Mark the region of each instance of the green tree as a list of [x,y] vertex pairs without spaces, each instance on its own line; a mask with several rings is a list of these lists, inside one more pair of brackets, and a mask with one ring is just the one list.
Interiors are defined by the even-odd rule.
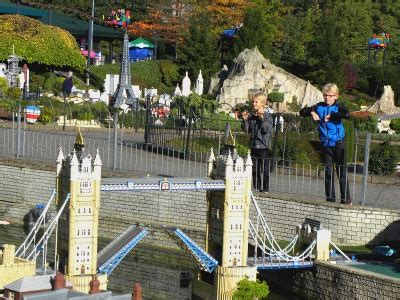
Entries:
[[239,31],[238,38],[235,48],[237,54],[246,49],[251,49],[257,47],[262,54],[267,58],[271,57],[272,48],[272,44],[276,30],[276,29],[271,22],[268,22],[266,13],[267,5],[261,2],[255,6],[251,7],[246,10],[243,22],[243,25]]
[[217,49],[217,38],[213,36],[208,27],[210,23],[209,13],[205,12],[200,12],[191,18],[188,30],[184,37],[184,46],[179,48],[179,60],[182,73],[186,71],[193,77],[197,75],[201,69],[205,83],[205,88],[207,88],[211,77],[219,68],[219,59]]
[[235,300],[246,300],[261,299],[266,298],[269,293],[269,289],[267,284],[266,282],[262,282],[258,279],[255,281],[250,281],[247,277],[239,281],[237,285],[237,289],[234,293],[232,299]]

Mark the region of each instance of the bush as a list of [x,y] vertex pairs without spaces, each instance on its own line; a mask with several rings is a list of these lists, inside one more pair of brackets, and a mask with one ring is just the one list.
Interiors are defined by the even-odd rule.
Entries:
[[278,92],[273,92],[268,94],[268,100],[271,102],[276,103],[274,102],[282,103],[284,100],[284,93]]
[[396,131],[396,133],[400,133],[400,119],[392,119],[390,124],[390,128]]
[[11,53],[11,49],[15,48],[16,55],[23,57],[23,60],[31,64],[34,63],[56,67],[66,67],[81,70],[85,67],[85,60],[80,51],[75,39],[69,32],[58,27],[46,25],[39,21],[29,17],[18,15],[0,15],[0,22],[1,26],[0,35],[0,61],[6,60]]
[[261,299],[263,299],[267,297],[269,293],[269,288],[266,282],[262,282],[258,279],[255,281],[251,281],[246,277],[238,282],[237,285],[237,289],[234,293],[232,299],[237,300]]
[[393,173],[396,165],[397,160],[397,156],[396,149],[391,145],[389,141],[384,141],[378,146],[373,148],[370,154],[369,167],[369,171],[374,174],[381,175],[388,175]]
[[378,119],[376,116],[360,117],[356,116],[352,116],[352,119],[354,123],[355,128],[360,131],[365,131],[373,133],[377,132],[377,127]]
[[[149,88],[153,87],[159,89],[159,94],[166,92],[168,88],[173,88],[173,83],[180,78],[177,72],[178,66],[168,61],[159,61],[149,60],[147,61],[141,61],[130,64],[132,83],[139,86]],[[100,66],[91,66],[90,71],[97,77],[102,80],[106,79],[106,74],[120,74],[120,65],[116,64],[107,64]]]

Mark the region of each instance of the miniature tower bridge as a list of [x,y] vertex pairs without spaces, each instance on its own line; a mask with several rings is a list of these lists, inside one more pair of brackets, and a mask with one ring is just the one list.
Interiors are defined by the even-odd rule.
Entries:
[[[208,178],[184,179],[180,178],[158,179],[151,178],[141,179],[131,179],[121,178],[101,179],[101,160],[98,151],[94,158],[85,152],[82,134],[79,131],[73,151],[66,158],[60,148],[57,160],[57,176],[56,187],[38,220],[26,239],[16,252],[17,257],[35,261],[42,254],[45,262],[48,240],[55,229],[57,233],[57,248],[60,259],[55,263],[77,290],[89,293],[89,283],[95,275],[100,282],[100,289],[107,290],[107,278],[122,260],[148,233],[149,229],[130,226],[118,237],[101,251],[97,251],[100,192],[127,191],[125,192],[149,191],[207,190],[207,226],[205,246],[204,250],[178,228],[173,229],[174,233],[193,256],[201,270],[212,274],[207,276],[202,272],[193,286],[193,293],[205,299],[231,299],[238,281],[246,277],[252,280],[256,279],[257,270],[265,269],[300,268],[312,267],[315,260],[329,260],[329,245],[338,248],[331,241],[330,231],[322,228],[309,220],[305,224],[297,226],[296,234],[286,247],[281,247],[276,240],[251,190],[252,180],[252,161],[249,154],[245,159],[229,152],[216,157],[212,150],[208,162]],[[48,208],[56,198],[58,211],[55,217],[49,222],[45,218]],[[254,256],[249,258],[248,251],[249,245],[254,246]],[[41,238],[37,237],[41,225],[45,225],[45,230]],[[338,249],[347,260],[349,258]]]

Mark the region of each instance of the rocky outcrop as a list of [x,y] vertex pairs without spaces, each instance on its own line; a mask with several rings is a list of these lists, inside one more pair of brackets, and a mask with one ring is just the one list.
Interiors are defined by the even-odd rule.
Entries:
[[285,93],[285,101],[278,107],[282,111],[287,111],[287,103],[291,103],[295,101],[302,107],[315,104],[323,100],[321,91],[310,84],[310,82],[303,80],[272,64],[269,60],[264,58],[257,48],[252,49],[246,49],[234,60],[234,64],[232,68],[229,72],[225,69],[222,70],[212,78],[209,91],[210,94],[216,94],[223,110],[230,110],[230,106],[234,106],[241,103],[246,103],[254,92],[262,90],[268,93],[275,91]]
[[370,112],[382,114],[391,114],[400,113],[400,108],[395,106],[395,95],[393,90],[391,86],[387,85],[388,86],[384,86],[384,91],[380,99],[376,101],[373,105],[367,108],[366,110]]

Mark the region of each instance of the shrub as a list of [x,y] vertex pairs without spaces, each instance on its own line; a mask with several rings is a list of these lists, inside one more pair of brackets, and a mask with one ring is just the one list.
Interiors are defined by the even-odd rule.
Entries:
[[345,134],[346,152],[347,162],[350,163],[354,162],[355,141],[355,130],[354,123],[350,120],[343,120],[343,122],[345,129]]
[[52,117],[50,112],[46,110],[43,110],[41,114],[38,119],[38,123],[39,122],[43,124],[47,124],[51,122],[52,121]]
[[276,103],[274,102],[282,103],[284,100],[284,93],[278,92],[272,92],[268,94],[268,100],[271,102]]
[[355,128],[360,131],[367,131],[373,133],[377,132],[377,127],[378,119],[376,116],[370,115],[366,117],[352,116],[352,119],[354,123]]
[[46,25],[39,21],[29,17],[18,15],[0,15],[0,22],[1,26],[0,35],[0,61],[6,60],[15,46],[16,55],[23,57],[24,61],[31,63],[36,63],[45,65],[49,65],[57,67],[67,67],[82,70],[85,65],[85,60],[81,54],[75,39],[70,33],[58,27]]
[[396,133],[400,133],[400,119],[392,119],[390,124],[390,128],[396,131]]
[[268,296],[269,292],[269,288],[266,282],[262,282],[258,279],[255,281],[251,281],[246,277],[238,282],[237,285],[237,289],[234,293],[232,299],[237,300],[260,299],[266,298]]
[[393,173],[396,165],[397,160],[397,156],[396,149],[391,145],[389,141],[385,141],[373,148],[370,154],[369,167],[369,171],[374,174],[381,175],[388,175]]

